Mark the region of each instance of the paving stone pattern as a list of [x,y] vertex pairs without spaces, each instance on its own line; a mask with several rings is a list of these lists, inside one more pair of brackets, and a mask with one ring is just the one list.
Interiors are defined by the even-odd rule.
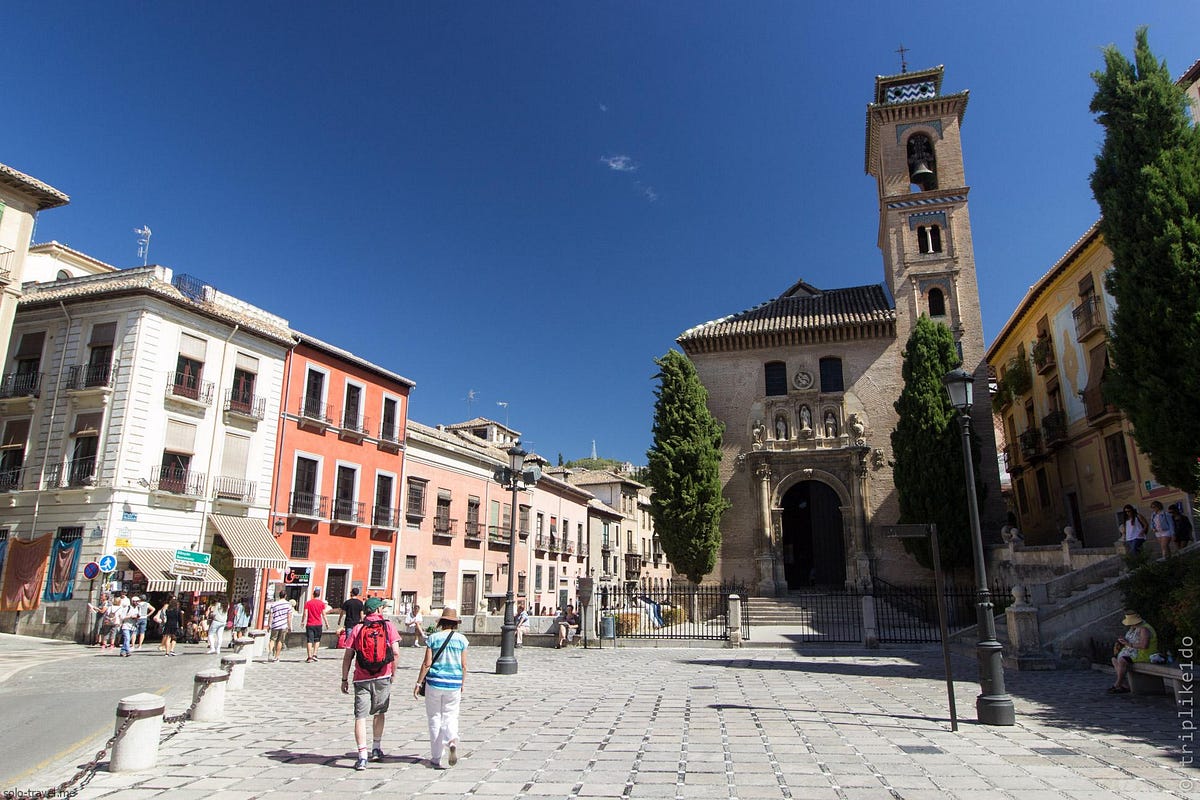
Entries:
[[[787,650],[606,649],[601,651],[523,649],[518,676],[491,675],[497,650],[480,646],[472,652],[461,720],[460,762],[444,772],[430,768],[423,703],[410,698],[421,650],[403,653],[384,742],[387,759],[355,773],[350,698],[340,695],[338,654],[329,652],[315,665],[296,660],[254,666],[243,691],[228,695],[225,723],[190,723],[163,747],[154,774],[98,774],[80,797],[248,800],[319,793],[338,797],[589,798],[853,799],[1011,798],[1015,800],[1196,797],[1197,771],[1180,763],[1181,726],[1173,703],[1163,698],[1106,695],[1107,675],[1091,672],[1009,674],[1019,724],[1008,728],[984,727],[973,722],[976,683],[956,682],[961,729],[951,732],[939,649],[797,653]],[[974,677],[974,664],[955,661],[959,679]]]

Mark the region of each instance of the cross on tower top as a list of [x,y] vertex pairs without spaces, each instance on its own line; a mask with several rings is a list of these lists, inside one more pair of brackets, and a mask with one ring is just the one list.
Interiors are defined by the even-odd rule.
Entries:
[[905,56],[909,49],[904,47],[905,46],[901,43],[900,47],[896,51],[901,57],[901,73],[907,73],[907,64]]

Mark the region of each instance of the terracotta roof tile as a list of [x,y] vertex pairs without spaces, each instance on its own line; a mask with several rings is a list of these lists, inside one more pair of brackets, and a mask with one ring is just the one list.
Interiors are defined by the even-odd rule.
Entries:
[[45,183],[4,164],[0,164],[0,183],[11,188],[18,190],[36,200],[38,209],[43,210],[69,204],[69,197],[64,193]]

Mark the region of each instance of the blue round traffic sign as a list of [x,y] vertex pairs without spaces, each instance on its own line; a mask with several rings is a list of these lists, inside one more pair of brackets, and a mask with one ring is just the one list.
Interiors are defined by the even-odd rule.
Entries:
[[115,571],[117,563],[115,555],[105,554],[99,561],[99,568],[102,572],[109,573]]
[[85,579],[92,580],[100,573],[100,566],[95,562],[90,562],[83,567],[83,574]]

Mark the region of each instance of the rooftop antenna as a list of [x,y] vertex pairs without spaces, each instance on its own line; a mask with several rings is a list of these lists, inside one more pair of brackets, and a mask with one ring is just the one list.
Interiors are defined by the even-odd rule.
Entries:
[[591,457],[592,460],[597,460],[597,455],[596,444],[595,440],[592,440]]
[[505,427],[507,428],[509,425],[509,418],[508,409],[509,403],[506,401],[497,401],[497,406],[502,406],[505,410]]
[[144,267],[148,262],[148,253],[152,232],[146,224],[133,232],[138,235],[138,256],[142,258]]
[[901,56],[901,72],[902,74],[907,72],[907,64],[905,56],[909,49],[904,47],[905,46],[901,43],[899,48],[895,51]]
[[473,389],[469,389],[465,398],[468,408],[468,417],[471,417],[473,403],[478,399],[478,393]]

